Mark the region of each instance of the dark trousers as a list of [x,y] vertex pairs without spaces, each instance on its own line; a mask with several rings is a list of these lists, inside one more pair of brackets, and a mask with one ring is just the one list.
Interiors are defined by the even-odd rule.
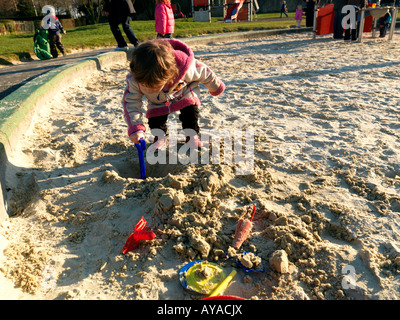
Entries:
[[306,17],[306,27],[313,27],[314,19],[314,4],[307,6],[305,11]]
[[171,33],[167,33],[163,35],[162,36],[159,32],[157,35],[157,38],[167,38],[172,39],[172,35]]
[[58,53],[57,48],[63,55],[65,54],[65,50],[64,46],[61,41],[61,34],[59,33],[56,34],[50,33],[49,32],[48,37],[51,55],[54,57],[52,58],[56,58],[58,57]]
[[334,33],[333,38],[336,39],[343,39],[343,29],[342,24],[343,14],[341,13],[341,9],[335,9],[334,12]]
[[119,24],[122,24],[122,27],[126,35],[131,43],[135,46],[136,46],[140,43],[139,42],[130,26],[131,17],[129,16],[125,16],[127,17],[109,17],[109,22],[110,28],[117,42],[118,47],[124,47],[128,46],[123,36],[119,27]]
[[350,28],[345,29],[344,38],[344,40],[350,40],[350,37],[352,41],[356,41],[358,37],[360,26],[360,14],[358,13],[357,12],[355,18],[356,24],[355,28]]
[[[198,123],[199,113],[198,107],[195,105],[190,105],[180,110],[179,118],[182,124],[182,129],[193,129],[196,133],[200,132]],[[148,118],[148,122],[150,129],[160,129],[164,131],[167,136],[167,125],[168,115],[164,115],[162,116]]]

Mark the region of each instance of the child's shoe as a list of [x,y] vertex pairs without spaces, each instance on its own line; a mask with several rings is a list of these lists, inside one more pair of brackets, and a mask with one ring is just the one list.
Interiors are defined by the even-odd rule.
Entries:
[[202,147],[202,143],[199,138],[198,135],[193,135],[195,136],[187,136],[186,139],[186,143],[190,142],[189,143],[189,148],[193,149],[197,149]]

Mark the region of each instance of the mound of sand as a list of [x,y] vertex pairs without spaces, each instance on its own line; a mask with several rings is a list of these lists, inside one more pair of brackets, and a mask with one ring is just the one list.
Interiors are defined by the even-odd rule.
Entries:
[[[1,298],[38,299],[199,299],[196,295],[184,290],[179,282],[178,271],[187,262],[199,259],[216,263],[228,269],[237,267],[238,273],[225,293],[252,299],[399,299],[400,269],[400,142],[399,39],[396,34],[393,41],[367,38],[360,44],[347,44],[324,37],[312,40],[310,34],[294,34],[256,40],[194,47],[196,57],[210,66],[228,86],[221,97],[211,97],[203,90],[200,124],[202,130],[254,130],[254,170],[248,174],[237,175],[238,163],[206,163],[147,165],[147,180],[140,180],[136,149],[128,139],[120,103],[128,65],[118,65],[69,86],[36,116],[31,128],[21,138],[18,150],[11,158],[10,177],[13,181],[11,217],[0,226],[0,282],[8,291],[3,290]],[[237,223],[251,203],[257,206],[251,236],[236,253],[231,247]],[[153,241],[143,241],[138,248],[125,255],[121,253],[124,244],[142,215],[157,235]],[[262,263],[266,272],[245,272],[226,256],[228,252],[239,257],[242,252],[252,253],[241,261],[249,267]],[[176,115],[171,115],[170,122],[181,128]]]

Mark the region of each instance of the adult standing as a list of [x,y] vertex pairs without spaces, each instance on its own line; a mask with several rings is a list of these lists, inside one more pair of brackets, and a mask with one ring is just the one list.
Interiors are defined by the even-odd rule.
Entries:
[[336,39],[343,39],[343,31],[342,22],[344,15],[342,12],[342,8],[347,4],[347,0],[334,0],[334,31],[333,38]]
[[313,27],[314,21],[314,12],[315,4],[318,4],[320,0],[304,0],[306,3],[305,13],[306,15],[306,27]]
[[360,11],[362,8],[366,8],[368,4],[368,0],[348,0],[346,5],[350,5],[356,7],[356,16],[354,20],[355,20],[356,25],[350,25],[345,31],[344,37],[344,41],[348,42],[349,41],[356,41],[358,37],[360,25],[359,21],[360,19]]
[[119,28],[119,24],[121,24],[124,31],[130,42],[136,47],[140,44],[136,37],[134,32],[130,26],[130,22],[135,11],[131,0],[106,0],[104,6],[104,11],[109,21],[110,28],[117,42],[117,49],[124,49],[128,46]]

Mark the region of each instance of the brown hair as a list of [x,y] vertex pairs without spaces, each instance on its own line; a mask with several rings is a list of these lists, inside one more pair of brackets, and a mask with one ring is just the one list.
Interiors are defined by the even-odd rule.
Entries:
[[136,82],[140,83],[150,88],[161,84],[171,82],[179,75],[179,71],[176,62],[172,46],[167,40],[157,39],[144,42],[133,51],[130,66],[130,70]]

